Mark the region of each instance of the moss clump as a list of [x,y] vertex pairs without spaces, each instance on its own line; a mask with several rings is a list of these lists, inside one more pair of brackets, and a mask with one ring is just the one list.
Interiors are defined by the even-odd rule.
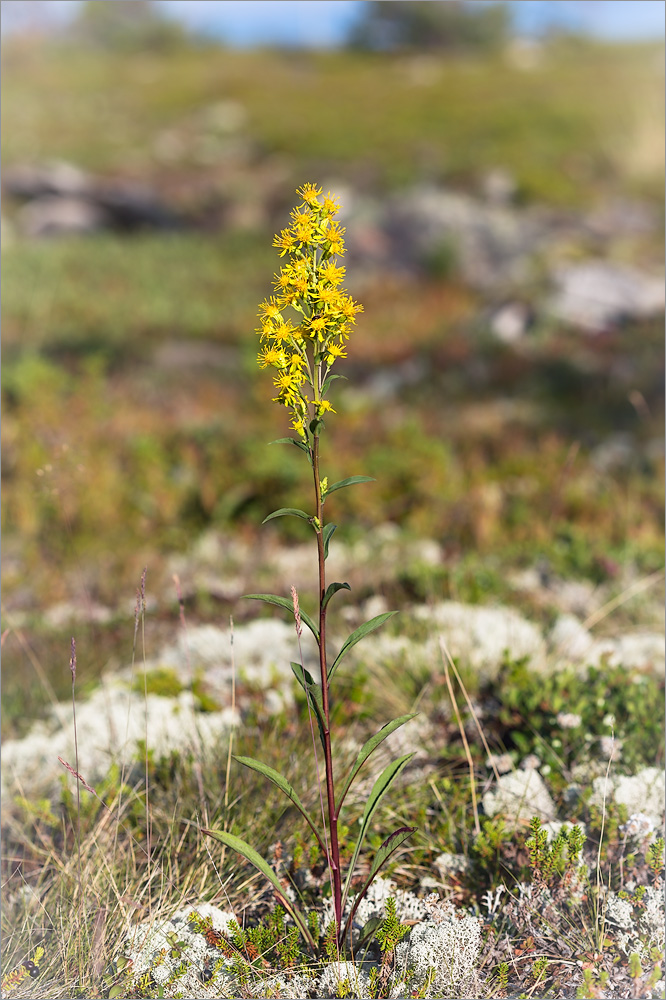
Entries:
[[132,690],[142,693],[154,694],[161,697],[176,697],[184,690],[184,686],[175,670],[161,667],[150,671],[136,678],[133,683]]

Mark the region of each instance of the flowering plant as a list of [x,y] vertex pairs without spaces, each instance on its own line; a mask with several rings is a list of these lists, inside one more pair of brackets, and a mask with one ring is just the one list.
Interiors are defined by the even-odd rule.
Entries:
[[[336,359],[346,357],[346,343],[361,307],[341,286],[346,269],[337,262],[344,253],[344,231],[335,219],[339,207],[335,199],[309,183],[297,190],[303,202],[291,212],[291,225],[275,237],[274,244],[287,262],[275,277],[276,295],[261,303],[259,367],[274,369],[275,401],[290,410],[295,437],[280,438],[276,443],[294,445],[305,454],[313,472],[314,511],[310,513],[294,508],[282,508],[271,513],[264,522],[280,516],[294,516],[307,522],[316,533],[319,603],[317,621],[300,609],[295,589],[290,598],[269,594],[246,595],[293,612],[299,637],[304,623],[315,637],[319,653],[320,678],[318,683],[301,663],[291,663],[296,678],[305,693],[309,709],[316,720],[323,752],[326,792],[326,809],[322,801],[321,826],[308,812],[290,783],[276,770],[252,758],[238,756],[234,759],[266,776],[284,792],[308,823],[326,859],[331,881],[337,948],[342,947],[359,903],[382,866],[416,828],[402,827],[390,834],[377,851],[368,876],[351,905],[344,926],[343,919],[359,854],[379,802],[414,754],[404,755],[387,766],[377,779],[369,795],[360,823],[360,832],[343,885],[339,847],[338,826],[341,809],[351,785],[367,759],[386,737],[415,716],[406,714],[388,723],[363,745],[339,792],[335,787],[330,730],[331,704],[330,683],[343,658],[355,645],[396,613],[383,613],[362,624],[346,640],[330,665],[328,657],[326,626],[328,604],[338,591],[351,589],[347,583],[333,582],[327,585],[325,564],[335,524],[325,522],[324,509],[329,497],[339,489],[374,480],[366,476],[354,476],[332,484],[320,474],[320,436],[324,428],[324,414],[334,411],[327,394],[334,380],[342,376],[330,373]],[[257,852],[241,839],[224,831],[203,831],[237,851],[265,875],[311,947],[317,947],[306,920],[285,894],[277,875]]]

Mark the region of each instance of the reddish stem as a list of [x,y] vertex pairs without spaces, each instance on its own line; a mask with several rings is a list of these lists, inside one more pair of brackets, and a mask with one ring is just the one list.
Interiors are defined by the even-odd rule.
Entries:
[[325,558],[323,528],[323,507],[321,493],[319,471],[319,435],[315,432],[312,453],[312,460],[316,501],[316,532],[318,552],[319,584],[319,652],[323,709],[325,721],[324,732],[324,751],[330,836],[330,853],[329,862],[332,872],[334,909],[338,936],[341,930],[342,918],[341,906],[342,892],[337,823],[337,814],[335,806],[334,781],[330,734],[330,710],[326,647],[326,608],[324,601],[326,590]]

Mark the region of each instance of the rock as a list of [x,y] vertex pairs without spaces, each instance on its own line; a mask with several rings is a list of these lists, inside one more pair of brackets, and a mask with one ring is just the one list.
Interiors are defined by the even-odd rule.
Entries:
[[386,207],[383,228],[389,237],[394,258],[409,269],[420,269],[446,246],[451,246],[461,277],[474,288],[487,289],[502,286],[507,282],[524,280],[527,255],[536,245],[538,233],[529,217],[503,207],[485,204],[466,195],[432,187],[421,186],[394,197]]
[[31,165],[27,164],[4,167],[2,174],[2,184],[5,194],[10,197],[22,200],[31,200],[49,196],[72,198],[86,197],[92,188],[92,181],[89,175],[74,165],[64,161],[54,161],[40,165]]
[[103,208],[81,197],[43,196],[24,205],[18,214],[17,220],[18,228],[25,237],[36,238],[68,235],[90,234],[108,227],[111,223],[111,217]]
[[167,207],[149,187],[130,181],[111,181],[94,178],[68,163],[56,163],[39,166],[20,166],[6,169],[3,173],[3,189],[7,196],[25,202],[18,216],[19,229],[28,237],[37,237],[96,232],[104,228],[114,228],[128,231],[144,227],[159,228],[173,228],[183,223],[178,215]]
[[500,776],[495,788],[483,794],[483,807],[486,814],[491,817],[497,815],[504,819],[507,827],[512,828],[528,822],[533,816],[537,816],[544,822],[550,822],[555,819],[556,811],[554,803],[538,771],[531,769],[513,772]]
[[504,304],[497,308],[490,318],[490,330],[499,341],[506,344],[513,344],[518,342],[523,338],[529,327],[532,320],[532,311],[530,306],[523,302],[513,301]]
[[632,236],[649,234],[657,230],[659,226],[659,218],[654,206],[640,202],[620,199],[611,201],[593,210],[585,219],[585,225],[595,236],[608,240],[619,235]]
[[123,230],[133,230],[141,228],[156,228],[160,229],[175,228],[180,225],[180,218],[164,204],[150,188],[142,184],[127,182],[114,183],[108,182],[97,182],[91,195],[91,200],[105,211],[114,227]]
[[665,294],[663,279],[650,276],[636,269],[603,260],[590,260],[558,268],[553,274],[556,290],[548,306],[553,316],[589,332],[594,333],[614,327],[627,320],[642,319],[661,314],[664,310]]

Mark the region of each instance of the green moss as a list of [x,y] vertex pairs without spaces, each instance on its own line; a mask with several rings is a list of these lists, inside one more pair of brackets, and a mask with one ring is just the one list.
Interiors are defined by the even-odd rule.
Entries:
[[167,698],[175,698],[184,690],[184,686],[177,672],[169,668],[158,668],[147,672],[144,676],[136,677],[133,683],[133,690],[142,693],[152,694]]

